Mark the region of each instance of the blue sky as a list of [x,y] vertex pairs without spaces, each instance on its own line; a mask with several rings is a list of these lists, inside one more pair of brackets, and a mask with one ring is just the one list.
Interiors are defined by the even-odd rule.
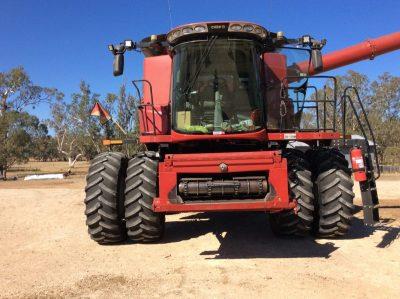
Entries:
[[[65,93],[68,98],[71,93],[77,91],[80,80],[85,79],[91,86],[92,90],[103,95],[109,92],[117,92],[121,83],[140,77],[142,57],[141,53],[127,53],[125,61],[126,70],[124,76],[116,78],[112,76],[112,57],[107,48],[107,44],[119,42],[127,38],[138,40],[148,35],[167,32],[170,28],[167,0],[140,1],[129,1],[71,0],[67,1],[35,0],[0,0],[1,7],[0,28],[0,72],[19,65],[24,66],[35,83],[43,86],[56,87]],[[328,42],[323,51],[327,52],[371,38],[400,30],[400,1],[392,0],[346,0],[327,1],[307,0],[298,1],[258,0],[236,1],[208,0],[194,1],[170,0],[172,14],[172,22],[174,26],[195,21],[216,20],[246,20],[258,23],[272,31],[284,31],[287,36],[294,37],[309,34],[317,38],[327,38]],[[400,77],[400,51],[376,58],[375,62],[361,62],[335,71],[330,74],[341,74],[350,68],[363,73],[373,79],[385,70]],[[48,116],[48,109],[42,105],[33,112],[43,118]]]

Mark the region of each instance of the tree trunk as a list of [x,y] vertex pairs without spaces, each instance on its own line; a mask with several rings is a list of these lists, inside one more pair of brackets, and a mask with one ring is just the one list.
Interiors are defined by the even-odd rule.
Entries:
[[[5,119],[5,117],[6,117],[5,113],[7,109],[7,101],[6,103],[7,97],[7,93],[5,93],[2,97],[0,108],[0,129],[3,124],[4,124],[4,131],[3,133],[1,129],[0,132],[4,136],[0,136],[0,146],[2,147],[5,145],[1,144],[6,141],[8,128],[6,128],[5,120],[3,122],[3,118]],[[6,166],[4,165],[0,165],[0,179],[6,180],[7,176],[6,170]]]
[[72,170],[72,169],[75,165],[75,164],[77,161],[82,155],[83,154],[78,154],[75,158],[74,160],[71,156],[68,157],[68,161],[69,167],[67,173],[70,174]]

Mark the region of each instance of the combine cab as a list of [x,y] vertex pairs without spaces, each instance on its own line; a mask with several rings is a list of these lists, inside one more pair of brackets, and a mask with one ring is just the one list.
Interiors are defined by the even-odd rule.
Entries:
[[[357,147],[351,151],[352,168],[339,149],[346,141],[346,113],[356,113],[354,102],[362,106],[356,89],[348,87],[342,96],[337,94],[335,77],[317,75],[322,72],[398,49],[400,45],[400,33],[396,33],[328,54],[320,54],[326,41],[319,41],[307,35],[294,39],[286,38],[282,32],[273,33],[258,25],[246,22],[191,23],[174,29],[167,34],[153,35],[138,42],[128,41],[108,47],[114,55],[114,75],[121,75],[123,71],[124,53],[130,50],[139,50],[145,55],[143,79],[134,81],[141,103],[139,107],[140,141],[148,149],[129,158],[118,152],[103,152],[92,161],[87,178],[86,197],[85,201],[88,231],[92,239],[102,244],[122,241],[128,238],[140,242],[158,241],[164,233],[165,214],[183,212],[216,211],[268,211],[272,230],[279,235],[306,235],[310,233],[322,237],[335,237],[345,235],[349,230],[354,209],[352,171],[355,180],[360,182],[366,224],[372,224],[379,220],[375,180],[374,165],[378,167],[378,161],[372,161],[371,149],[368,145],[366,153]],[[374,136],[365,114],[356,116],[364,136]],[[307,151],[301,151],[291,146],[295,140],[307,144]],[[330,80],[330,94],[322,86]],[[306,114],[312,121],[303,119]]]

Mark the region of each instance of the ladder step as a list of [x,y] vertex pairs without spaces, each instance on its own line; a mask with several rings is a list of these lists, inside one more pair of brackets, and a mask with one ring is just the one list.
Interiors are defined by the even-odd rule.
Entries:
[[380,208],[380,204],[376,204],[374,205],[363,205],[363,208],[370,209],[379,209]]

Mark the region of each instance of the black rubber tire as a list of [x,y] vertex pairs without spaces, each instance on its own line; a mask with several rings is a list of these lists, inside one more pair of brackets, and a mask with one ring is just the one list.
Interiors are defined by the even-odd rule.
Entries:
[[84,202],[86,206],[85,213],[87,218],[86,223],[90,237],[100,244],[106,244],[119,242],[126,239],[126,232],[125,225],[122,220],[124,216],[123,205],[126,168],[127,159],[122,153],[112,152],[100,153],[91,162],[86,180],[87,184],[85,189],[86,195]]
[[353,188],[354,183],[351,177],[351,171],[348,166],[348,163],[343,154],[336,149],[321,149],[316,152],[314,163],[314,174],[316,205],[316,218],[314,224],[314,233],[319,237],[336,237],[345,235],[350,230],[352,216],[354,212],[354,208],[353,201],[354,197]]
[[153,211],[152,206],[154,198],[158,195],[158,160],[155,152],[147,151],[138,154],[129,161],[127,171],[125,195],[125,214],[127,233],[129,238],[134,241],[144,243],[155,242],[162,238],[164,232],[165,222],[165,214],[161,213],[157,213]]
[[304,154],[300,151],[292,149],[287,149],[282,153],[283,157],[287,159],[288,167],[288,174],[290,199],[298,201],[295,209],[291,210],[285,210],[275,213],[271,213],[269,218],[272,230],[276,235],[290,235],[305,236],[311,231],[314,218],[314,197],[313,190],[312,175],[309,164],[305,158]]

